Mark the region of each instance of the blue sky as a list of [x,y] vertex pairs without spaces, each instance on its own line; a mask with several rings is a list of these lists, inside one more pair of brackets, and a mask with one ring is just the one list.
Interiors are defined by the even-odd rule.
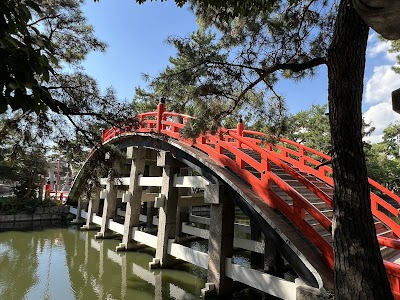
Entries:
[[[84,66],[88,74],[96,78],[103,89],[112,85],[117,92],[119,98],[131,101],[136,86],[146,86],[141,74],[146,73],[154,76],[168,64],[168,58],[175,53],[173,47],[166,44],[165,39],[169,36],[174,35],[184,37],[197,29],[195,18],[188,8],[177,8],[174,1],[161,2],[149,2],[143,5],[139,5],[133,0],[102,0],[96,3],[92,0],[87,0],[84,6],[84,12],[90,24],[94,26],[96,36],[108,44],[107,53],[91,53],[85,61]],[[391,111],[390,92],[400,86],[400,76],[391,71],[390,67],[395,64],[395,55],[387,53],[388,43],[381,42],[377,37],[376,33],[371,32],[368,47],[363,108],[364,118],[377,128],[370,140],[374,142],[379,141],[383,130],[389,123],[400,120],[400,116]],[[281,81],[277,87],[277,91],[285,97],[289,110],[293,113],[310,108],[312,104],[327,104],[327,77],[326,66],[321,66],[314,77],[297,83]]]

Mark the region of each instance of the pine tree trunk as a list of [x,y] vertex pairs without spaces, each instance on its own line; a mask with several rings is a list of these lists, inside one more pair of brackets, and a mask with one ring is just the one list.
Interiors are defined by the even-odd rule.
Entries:
[[366,166],[361,133],[362,127],[362,112],[361,108],[362,98],[366,48],[369,28],[351,6],[351,0],[341,0],[332,41],[328,54],[329,98],[329,109],[332,145],[333,150],[332,159],[333,174],[335,186],[334,191],[334,214],[333,225],[335,264],[334,268],[335,292],[335,299],[370,299],[393,299],[376,238],[372,215]]

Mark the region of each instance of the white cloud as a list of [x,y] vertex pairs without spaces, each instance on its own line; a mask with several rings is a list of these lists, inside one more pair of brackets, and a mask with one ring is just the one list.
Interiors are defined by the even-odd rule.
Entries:
[[376,33],[373,33],[369,35],[368,39],[367,56],[373,58],[378,56],[379,55],[383,54],[386,59],[391,63],[396,63],[396,59],[397,53],[390,53],[388,50],[390,49],[391,43],[390,41],[381,41]]
[[371,126],[375,127],[375,131],[373,132],[371,136],[365,138],[365,140],[375,143],[382,141],[383,130],[390,124],[400,120],[400,115],[394,112],[392,109],[391,103],[385,102],[373,106],[369,108],[368,112],[365,112],[363,116],[366,123],[370,123],[371,121]]
[[384,65],[382,66],[378,66],[374,68],[374,72],[372,76],[368,81],[366,87],[365,99],[367,103],[372,103],[391,102],[391,94],[393,90],[400,88],[400,75],[395,73],[392,69],[390,65]]
[[367,49],[367,55],[372,57],[376,57],[378,54],[387,52],[390,48],[390,42],[386,41],[379,41],[375,42],[370,46]]

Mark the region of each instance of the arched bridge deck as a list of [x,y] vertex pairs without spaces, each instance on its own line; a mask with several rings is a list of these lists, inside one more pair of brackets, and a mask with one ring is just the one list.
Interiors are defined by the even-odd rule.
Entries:
[[[231,278],[285,299],[299,299],[307,290],[304,285],[323,295],[325,287],[332,288],[333,251],[332,244],[333,183],[331,168],[326,165],[314,168],[331,157],[305,146],[285,139],[273,144],[266,142],[265,134],[244,129],[242,122],[234,129],[220,128],[216,134],[207,133],[194,140],[183,138],[179,132],[192,117],[186,115],[165,111],[165,105],[160,103],[157,111],[138,115],[137,120],[104,131],[102,137],[104,144],[112,143],[122,149],[127,148],[127,157],[131,161],[130,170],[115,183],[105,178],[101,182],[105,188],[89,204],[88,211],[73,210],[78,216],[86,219],[86,228],[91,228],[95,223],[101,226],[98,238],[105,237],[111,230],[124,236],[118,250],[134,248],[137,242],[157,248],[153,266],[168,266],[171,256],[208,268],[208,284],[204,291],[205,296],[214,290],[217,294],[229,293]],[[378,240],[393,293],[396,299],[400,299],[400,266],[393,262],[400,257],[400,226],[394,221],[398,216],[398,210],[375,193],[371,193],[372,209]],[[273,264],[268,272],[242,268],[231,262],[233,247],[240,247],[273,257]],[[234,237],[234,220],[232,204],[241,209],[251,219],[251,228],[263,234],[263,243]],[[181,234],[196,236],[209,239],[208,255],[198,253],[178,242]],[[184,207],[197,204],[210,205],[210,215],[208,219],[188,214]],[[399,197],[370,179],[371,189],[399,204]],[[76,198],[85,183],[84,168],[77,176],[70,196]],[[152,218],[156,214],[149,204],[147,217],[139,215],[140,205],[146,201],[155,202],[154,206],[160,209],[158,218]],[[295,283],[282,279],[285,265],[290,266],[299,278]],[[200,187],[204,193],[182,195],[177,189],[183,190],[189,187]],[[209,230],[195,228],[187,225],[202,221],[209,225]],[[103,214],[98,216],[99,198],[104,199]],[[157,235],[148,233],[154,222],[158,225]],[[147,221],[146,232],[138,229],[140,221]],[[120,197],[126,205],[125,212],[117,207]],[[185,174],[185,168],[196,175]],[[90,165],[93,154],[85,165]],[[122,217],[121,222],[116,221],[118,216]]]

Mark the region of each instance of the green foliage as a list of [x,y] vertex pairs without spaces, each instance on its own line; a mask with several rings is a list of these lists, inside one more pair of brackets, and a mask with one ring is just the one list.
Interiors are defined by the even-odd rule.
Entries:
[[400,159],[392,157],[387,155],[387,144],[384,142],[376,144],[372,144],[370,148],[366,150],[366,160],[368,172],[368,176],[386,187],[393,192],[398,193],[400,186],[400,178],[399,174],[400,164]]
[[[394,40],[396,41],[391,41],[391,47],[389,51],[389,52],[394,53],[400,53],[400,40]],[[397,60],[397,65],[393,66],[392,68],[396,73],[400,73],[400,54],[399,54],[396,56]]]
[[397,193],[399,192],[400,186],[400,178],[399,174],[400,164],[400,146],[399,142],[400,132],[400,124],[398,121],[397,123],[391,124],[383,130],[383,141],[379,143],[370,145],[370,147],[366,149],[366,160],[369,176],[389,189]]
[[3,155],[3,159],[0,159],[0,164],[2,171],[0,171],[0,180],[11,182],[18,182],[14,194],[20,199],[28,199],[35,197],[39,182],[39,174],[47,174],[47,162],[44,149],[39,147],[36,145],[32,145],[23,149],[17,149],[18,144],[14,145],[11,145],[12,139],[0,146],[0,150]]
[[[243,118],[248,126],[265,129],[267,132],[278,135],[287,129],[286,119],[287,113],[284,99],[275,88],[277,82],[282,79],[300,80],[305,77],[314,75],[316,67],[327,62],[326,57],[333,30],[333,24],[336,14],[336,2],[320,1],[305,2],[301,1],[188,1],[197,17],[200,29],[187,38],[169,37],[168,42],[176,48],[176,56],[170,58],[170,65],[156,77],[152,78],[148,75],[150,91],[138,88],[135,101],[139,101],[140,105],[149,101],[151,95],[156,98],[163,97],[174,100],[168,104],[169,109],[196,115],[198,124],[193,132],[199,132],[214,128],[222,124],[231,123],[232,118]],[[187,1],[176,1],[177,5],[182,5]],[[136,1],[142,3],[146,1]]]
[[75,65],[82,61],[89,51],[96,50],[104,51],[106,45],[93,37],[93,28],[87,24],[80,7],[82,1],[76,0],[41,1],[37,0],[27,1],[5,0],[0,5],[0,10],[3,14],[0,20],[0,84],[2,92],[0,97],[0,113],[6,112],[8,104],[14,110],[42,112],[49,108],[55,112],[65,111],[65,109],[57,98],[52,94],[53,84],[58,84],[58,77],[61,66],[66,63]]
[[47,106],[53,106],[52,99],[47,89],[41,83],[49,80],[50,75],[53,71],[51,60],[57,61],[52,53],[54,49],[50,41],[34,26],[30,28],[29,24],[33,17],[33,14],[41,14],[42,11],[35,1],[23,1],[5,0],[0,3],[0,10],[2,13],[0,16],[0,87],[1,91],[0,98],[0,113],[4,113],[7,109],[7,105],[10,105],[13,110],[17,109],[38,111],[45,110]]
[[22,199],[18,197],[14,196],[12,197],[0,197],[0,214],[13,214],[22,213],[33,214],[38,207],[51,207],[58,206],[59,202],[49,198],[45,198],[43,201],[39,201],[36,197],[33,197]]
[[327,105],[312,105],[311,109],[302,111],[290,117],[288,123],[288,130],[285,136],[289,139],[308,146],[324,153],[330,153],[331,147],[330,135],[329,120],[328,116],[326,115],[327,109]]
[[[1,16],[0,21],[0,82],[2,92],[0,96],[0,163],[0,176],[21,182],[21,195],[25,191],[31,191],[33,187],[32,182],[27,183],[27,178],[31,175],[28,166],[35,163],[35,152],[44,155],[50,144],[60,146],[65,156],[75,169],[79,168],[89,150],[100,140],[102,129],[111,126],[132,115],[132,109],[126,104],[120,103],[116,100],[114,91],[110,88],[102,93],[95,80],[83,72],[81,64],[90,51],[105,51],[106,45],[94,36],[94,29],[87,21],[81,9],[82,0],[61,0],[53,1],[31,0],[24,1],[14,0],[6,0],[0,3]],[[40,173],[39,166],[31,166],[34,173]],[[45,166],[45,161],[41,158],[36,161]],[[33,155],[30,161],[29,155]]]
[[398,159],[400,158],[400,122],[396,122],[391,124],[383,130],[383,140],[382,144],[384,145],[384,150],[386,154]]
[[[226,0],[223,1],[219,0],[204,0],[200,1],[180,0],[175,0],[175,2],[178,7],[182,7],[188,3],[200,3],[206,7],[215,7],[221,9],[223,13],[221,14],[220,18],[225,19],[235,17],[239,15],[244,16],[249,16],[262,10],[267,10],[279,2],[276,0],[264,0],[248,1]],[[137,3],[142,4],[148,1],[146,0],[136,0]],[[298,0],[291,0],[290,3],[294,3],[298,2]],[[158,0],[149,0],[152,2],[156,2]],[[163,2],[167,0],[159,0]],[[94,0],[96,2],[100,0]]]
[[222,125],[226,127],[235,127],[241,117],[250,126],[256,126],[257,120],[264,119],[263,128],[274,130],[274,134],[281,132],[285,126],[286,110],[283,98],[275,93],[267,95],[269,99],[265,100],[266,90],[252,87],[246,87],[246,83],[240,81],[246,76],[239,66],[232,65],[229,61],[230,49],[217,40],[216,35],[203,30],[199,30],[186,39],[173,37],[168,39],[168,43],[172,44],[177,49],[177,55],[170,58],[170,65],[157,77],[150,80],[150,75],[145,75],[149,82],[150,92],[142,88],[137,88],[133,104],[134,109],[139,112],[154,108],[157,103],[155,99],[166,98],[168,110],[185,113],[198,117],[185,130],[184,135],[193,136],[209,129],[213,130]]
[[0,210],[1,214],[7,214],[26,213],[30,214],[34,213],[35,210],[39,203],[37,199],[33,198],[21,199],[17,197],[0,197]]
[[132,114],[128,105],[117,103],[114,92],[111,88],[102,94],[95,80],[83,72],[81,64],[90,51],[105,51],[106,45],[94,36],[94,29],[87,21],[81,9],[82,0],[64,0],[50,1],[32,0],[28,1],[6,0],[0,4],[4,24],[0,29],[0,83],[2,87],[0,110],[1,117],[8,120],[0,130],[0,138],[7,133],[10,126],[17,127],[20,133],[30,137],[37,143],[47,143],[51,140],[72,139],[77,135],[83,136],[86,144],[94,145],[98,140],[100,132],[92,132],[89,124],[98,124],[100,128],[113,125],[123,118]]

